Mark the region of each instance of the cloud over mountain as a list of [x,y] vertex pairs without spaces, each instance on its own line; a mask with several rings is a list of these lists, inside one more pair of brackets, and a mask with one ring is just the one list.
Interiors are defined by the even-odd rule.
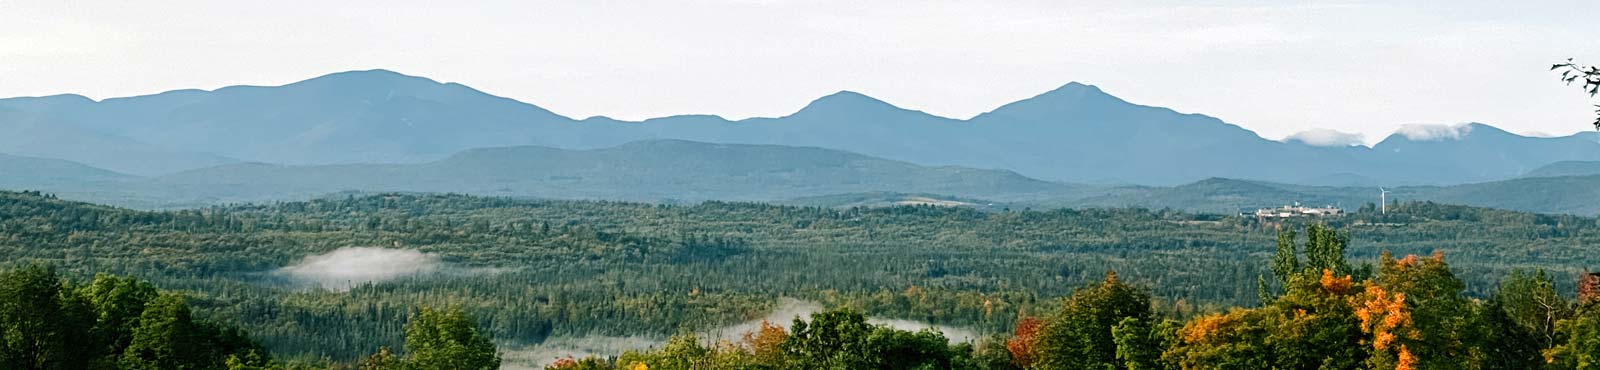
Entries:
[[1327,129],[1322,129],[1318,128],[1297,133],[1285,138],[1285,142],[1297,142],[1320,147],[1342,147],[1363,145],[1365,141],[1364,135],[1357,133],[1350,133]]
[[1457,140],[1471,133],[1474,125],[1468,124],[1447,125],[1433,124],[1407,124],[1402,126],[1395,132],[1411,140],[1418,141]]

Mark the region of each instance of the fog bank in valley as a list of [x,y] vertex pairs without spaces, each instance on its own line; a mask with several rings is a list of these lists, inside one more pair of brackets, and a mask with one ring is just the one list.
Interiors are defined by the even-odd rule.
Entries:
[[[562,358],[582,358],[592,356],[606,357],[618,355],[629,350],[644,350],[661,346],[665,343],[665,338],[651,338],[640,336],[622,337],[600,336],[553,337],[540,344],[513,348],[502,347],[506,363],[502,369],[539,369]],[[704,331],[697,334],[709,345],[722,340],[734,342],[741,340],[744,334],[756,331],[763,321],[782,327],[787,331],[791,331],[794,318],[809,320],[811,314],[824,311],[826,307],[816,302],[783,297],[774,309],[766,315],[756,319]],[[973,342],[981,335],[972,329],[932,324],[918,321],[875,318],[869,317],[868,322],[874,325],[885,326],[901,330],[916,331],[926,329],[934,329],[943,333],[952,343]]]
[[311,284],[335,291],[346,291],[355,286],[370,283],[376,283],[400,278],[441,272],[445,267],[438,256],[414,250],[371,247],[345,247],[324,254],[308,256],[295,264],[278,269],[274,273],[302,283]]

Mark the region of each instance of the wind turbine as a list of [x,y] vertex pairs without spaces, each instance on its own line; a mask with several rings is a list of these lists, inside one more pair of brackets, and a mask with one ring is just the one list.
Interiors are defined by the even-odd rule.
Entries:
[[1386,195],[1388,191],[1381,187],[1380,188],[1380,209],[1382,214],[1386,214]]

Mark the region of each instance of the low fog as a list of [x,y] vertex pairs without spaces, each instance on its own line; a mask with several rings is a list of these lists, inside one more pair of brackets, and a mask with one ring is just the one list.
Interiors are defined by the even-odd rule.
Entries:
[[503,364],[501,369],[510,370],[540,370],[559,359],[566,358],[606,357],[615,356],[630,350],[645,350],[665,344],[662,340],[640,336],[622,337],[600,336],[585,336],[581,337],[552,337],[540,344],[516,348],[502,347]]
[[346,291],[355,286],[441,271],[444,267],[438,256],[414,250],[379,248],[378,247],[345,247],[324,254],[308,256],[298,263],[278,269],[275,273],[296,281],[315,285],[334,291]]
[[[629,337],[585,336],[577,338],[553,337],[540,344],[503,350],[506,363],[503,369],[541,369],[560,358],[582,358],[592,356],[606,357],[618,355],[628,350],[642,350],[659,347],[665,343],[664,339],[635,336]],[[815,302],[783,297],[774,310],[761,318],[697,333],[709,345],[720,340],[738,342],[744,334],[756,331],[763,321],[782,327],[787,331],[791,331],[793,320],[798,317],[809,321],[810,314],[825,311],[824,306]],[[973,330],[916,321],[873,318],[868,318],[869,323],[901,330],[915,331],[932,328],[942,332],[951,343],[974,342],[981,336]]]
[[[762,321],[766,321],[773,325],[782,326],[786,331],[791,329],[793,320],[797,317],[809,320],[809,315],[826,310],[820,303],[789,298],[783,298],[773,312],[761,318],[734,325],[715,329],[706,333],[705,337],[735,341],[739,340],[744,333],[753,332],[758,329]],[[874,325],[886,326],[901,330],[916,331],[927,329],[935,329],[941,332],[953,343],[970,342],[975,340],[980,336],[971,330],[916,321],[875,318],[869,317],[868,322]]]

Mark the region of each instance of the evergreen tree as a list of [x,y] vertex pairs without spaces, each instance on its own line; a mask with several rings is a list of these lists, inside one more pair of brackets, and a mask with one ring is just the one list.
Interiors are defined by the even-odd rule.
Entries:
[[1328,226],[1317,223],[1313,223],[1306,226],[1307,241],[1305,247],[1306,259],[1306,267],[1313,271],[1330,270],[1336,275],[1346,275],[1352,272],[1350,267],[1345,259],[1345,250],[1348,243],[1348,236]]
[[1276,241],[1276,249],[1272,265],[1272,272],[1278,279],[1280,285],[1286,285],[1292,275],[1300,272],[1300,266],[1296,243],[1296,233],[1291,229],[1279,229]]

